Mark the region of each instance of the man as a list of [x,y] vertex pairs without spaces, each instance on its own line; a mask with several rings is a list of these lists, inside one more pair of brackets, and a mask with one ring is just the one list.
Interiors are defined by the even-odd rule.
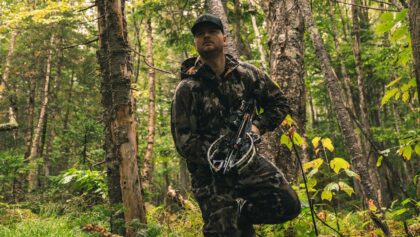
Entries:
[[228,172],[216,172],[210,168],[207,152],[211,144],[222,135],[235,133],[238,128],[233,121],[237,118],[244,101],[255,101],[260,115],[253,116],[251,131],[254,135],[259,135],[276,128],[290,111],[287,101],[273,81],[264,73],[253,66],[239,61],[223,52],[226,41],[221,20],[214,15],[206,14],[197,19],[191,30],[194,37],[194,43],[200,57],[184,60],[181,69],[181,81],[176,89],[172,105],[171,120],[171,128],[176,147],[181,156],[186,159],[188,168],[192,179],[192,190],[201,210],[204,223],[203,232],[206,237],[214,236],[233,237],[256,236],[252,224],[270,224],[281,223],[293,219],[300,213],[301,207],[297,196],[285,179],[281,171],[266,159],[257,154],[253,158],[240,172],[234,167]]

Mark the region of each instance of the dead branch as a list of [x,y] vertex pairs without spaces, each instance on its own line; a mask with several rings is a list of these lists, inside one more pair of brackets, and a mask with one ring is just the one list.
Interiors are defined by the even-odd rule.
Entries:
[[336,0],[336,3],[341,3],[347,5],[355,6],[361,8],[372,10],[384,11],[395,12],[400,12],[399,10],[391,9],[378,8],[365,6],[356,4],[349,3]]

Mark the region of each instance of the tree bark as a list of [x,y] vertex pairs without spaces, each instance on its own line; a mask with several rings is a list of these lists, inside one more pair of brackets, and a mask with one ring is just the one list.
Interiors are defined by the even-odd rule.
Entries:
[[240,57],[239,56],[235,46],[235,42],[231,35],[229,28],[229,22],[228,24],[227,14],[224,9],[223,4],[221,0],[206,0],[206,5],[209,12],[210,13],[217,16],[222,20],[224,28],[224,33],[227,39],[227,43],[225,48],[225,52],[232,55],[236,58]]
[[418,0],[410,0],[409,5],[409,11],[410,29],[412,48],[413,57],[414,65],[414,72],[416,79],[417,86],[417,90],[419,105],[420,103],[420,1]]
[[148,70],[148,92],[149,96],[148,111],[148,125],[147,144],[143,162],[143,175],[142,179],[143,183],[143,188],[145,189],[149,188],[152,181],[153,165],[153,154],[155,131],[155,120],[156,115],[155,106],[155,78],[154,59],[153,46],[154,48],[151,19],[149,18],[146,24],[147,40],[147,61],[150,66]]
[[35,190],[38,186],[38,167],[37,160],[39,156],[40,140],[42,129],[45,122],[46,116],[49,100],[49,89],[51,69],[51,61],[53,50],[54,38],[54,34],[52,34],[50,40],[50,48],[48,51],[48,55],[46,63],[46,73],[44,83],[43,94],[43,98],[40,111],[37,125],[34,130],[31,146],[30,153],[28,158],[29,162],[28,185],[28,191],[30,192]]
[[[98,8],[99,18],[98,24],[99,32],[99,41],[98,60],[100,65],[100,69],[102,82],[102,102],[104,109],[103,120],[105,124],[105,151],[107,159],[108,173],[108,183],[110,191],[110,201],[112,205],[118,204],[120,200],[120,191],[124,208],[125,230],[125,236],[131,237],[135,235],[135,231],[132,225],[135,219],[141,223],[146,223],[145,210],[141,193],[141,179],[138,168],[137,157],[136,121],[133,110],[134,106],[134,100],[131,91],[132,65],[130,55],[130,48],[128,44],[125,14],[125,1],[115,0],[98,0],[96,4]],[[116,231],[116,223],[111,221],[111,226],[114,225],[112,231]],[[113,194],[117,195],[114,200]]]
[[[305,132],[306,115],[305,100],[304,69],[304,46],[303,42],[304,30],[304,23],[302,15],[297,5],[295,0],[286,0],[282,1],[272,0],[269,3],[269,17],[270,21],[269,34],[271,78],[278,83],[285,96],[288,100],[292,111],[291,115],[296,122],[299,128],[298,132],[303,136]],[[264,148],[262,153],[268,157],[274,157],[276,165],[283,170],[288,180],[296,181],[298,176],[296,158],[296,154],[294,154],[283,145],[279,144],[280,137],[282,133],[280,126],[273,132],[264,137],[262,145]]]
[[[359,21],[359,11],[356,0],[351,0],[352,6],[351,5],[352,19],[353,50],[355,61],[355,65],[357,80],[359,100],[359,106],[360,116],[357,117],[360,118],[364,130],[368,135],[369,137],[373,137],[370,130],[370,122],[368,119],[368,113],[367,109],[365,91],[366,91],[365,80],[363,74],[361,52],[361,41]],[[378,172],[376,168],[376,161],[375,152],[371,152],[374,151],[370,144],[366,138],[361,139],[364,152],[366,158],[365,163],[369,168],[368,170],[374,190],[377,190],[376,195],[380,206],[383,206],[383,202],[382,197],[383,189],[380,183],[379,176]]]
[[[306,26],[315,49],[316,55],[320,62],[329,95],[337,117],[344,138],[344,142],[348,150],[348,153],[351,154],[351,161],[353,169],[360,175],[360,181],[363,197],[365,201],[372,200],[375,205],[378,206],[378,201],[376,197],[374,189],[370,182],[370,177],[366,166],[364,162],[362,150],[357,141],[356,137],[349,113],[346,109],[342,96],[344,93],[342,89],[339,85],[339,82],[335,72],[332,66],[323,42],[314,20],[309,4],[308,0],[299,0],[299,6],[303,13],[304,19],[305,17]],[[390,236],[388,227],[386,223],[382,222],[371,212],[371,217],[383,230],[386,236]]]
[[[5,89],[7,89],[8,85],[7,85],[9,77],[10,72],[11,62],[14,52],[15,48],[16,40],[18,34],[15,30],[11,33],[11,37],[8,52],[6,57],[6,61],[3,73],[2,80],[0,80],[0,93],[0,101],[2,100],[4,93]],[[6,123],[0,124],[0,132],[3,131],[8,131],[13,130],[18,128],[19,126],[16,119],[16,112],[14,102],[10,95],[9,101],[10,99],[10,104],[8,113],[8,117],[9,121]]]
[[249,60],[253,58],[251,50],[249,46],[244,41],[242,37],[241,30],[241,16],[242,14],[241,9],[240,0],[233,0],[234,4],[235,25],[234,29],[235,35],[235,43],[237,50],[237,51],[240,56],[243,55]]
[[255,15],[257,10],[256,9],[255,5],[254,0],[249,0],[250,10],[252,24],[254,32],[256,39],[257,46],[260,54],[260,60],[264,70],[268,70],[267,65],[266,55],[263,48],[262,41],[261,42],[262,37],[259,30],[256,19],[256,17]]

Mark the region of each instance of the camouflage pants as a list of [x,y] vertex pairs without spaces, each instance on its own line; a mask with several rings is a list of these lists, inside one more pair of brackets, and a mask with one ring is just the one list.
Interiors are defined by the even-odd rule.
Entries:
[[301,209],[299,200],[295,192],[285,179],[281,171],[270,162],[260,156],[256,156],[253,161],[241,174],[227,175],[213,175],[210,173],[211,178],[206,183],[199,186],[193,184],[193,192],[199,204],[202,214],[204,222],[203,232],[205,237],[242,237],[255,236],[255,232],[253,228],[252,224],[275,224],[284,222],[293,219],[299,214]]

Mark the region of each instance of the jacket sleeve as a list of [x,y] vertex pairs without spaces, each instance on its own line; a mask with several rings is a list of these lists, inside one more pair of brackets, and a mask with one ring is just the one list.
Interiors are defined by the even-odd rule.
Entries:
[[261,134],[265,133],[267,131],[272,131],[281,124],[283,120],[291,111],[290,107],[288,103],[287,99],[283,94],[278,86],[270,79],[268,75],[258,70],[256,78],[256,88],[253,93],[256,93],[257,103],[258,107],[262,108],[262,113],[257,116],[253,123],[259,129]]
[[210,145],[209,141],[203,136],[198,133],[198,121],[196,109],[197,107],[197,102],[191,88],[186,81],[182,81],[177,88],[172,102],[171,115],[171,130],[176,148],[182,157],[186,158],[187,161],[198,164],[208,164],[206,156],[207,149]]

